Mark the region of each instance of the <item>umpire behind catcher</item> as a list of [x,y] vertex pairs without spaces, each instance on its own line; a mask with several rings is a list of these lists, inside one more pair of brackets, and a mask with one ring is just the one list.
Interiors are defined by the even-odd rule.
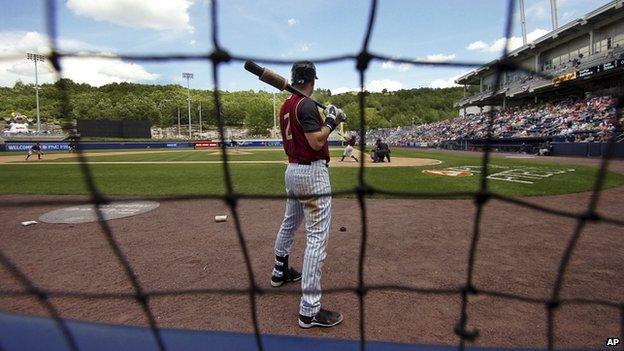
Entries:
[[[301,280],[302,294],[299,310],[299,327],[310,328],[314,326],[331,327],[342,322],[343,316],[339,313],[321,308],[321,269],[325,258],[331,218],[331,196],[313,197],[309,195],[331,194],[331,189],[328,170],[329,152],[327,141],[328,137],[337,126],[346,119],[346,115],[339,109],[331,105],[326,108],[324,121],[316,105],[311,99],[293,94],[286,99],[280,110],[280,126],[284,149],[289,161],[285,174],[286,190],[288,197],[283,221],[276,237],[275,248],[275,263],[270,284],[274,287],[278,287],[285,283]],[[292,66],[291,73],[292,85],[300,89],[307,97],[315,90],[316,69],[313,63],[308,61],[299,61]],[[290,267],[288,259],[293,246],[295,232],[304,218],[307,240],[302,274]]]
[[390,158],[390,154],[391,152],[389,148],[388,144],[385,143],[380,140],[382,139],[377,139],[371,158],[372,158],[374,163],[380,162],[384,162],[384,159],[387,158],[389,163],[390,162],[391,162]]

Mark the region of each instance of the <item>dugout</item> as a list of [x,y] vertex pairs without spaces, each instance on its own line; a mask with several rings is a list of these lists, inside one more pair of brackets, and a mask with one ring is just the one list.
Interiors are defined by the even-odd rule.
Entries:
[[79,134],[83,137],[102,137],[125,138],[151,138],[151,123],[146,120],[124,120],[120,121],[110,120],[77,120],[77,129]]
[[[602,157],[607,155],[608,151],[608,143],[604,142],[570,142],[561,137],[528,137],[526,138],[505,138],[486,140],[488,139],[477,139],[457,140],[439,144],[437,147],[450,150],[460,150],[483,151],[488,143],[492,150],[500,152],[522,152],[530,154],[537,154],[539,149],[545,147],[548,143],[551,156],[592,157]],[[618,142],[613,144],[613,152],[611,157],[620,159],[624,157],[624,143]]]
[[552,140],[551,138],[535,137],[526,137],[524,138],[504,138],[488,140],[486,139],[473,139],[465,140],[464,144],[468,150],[477,150],[482,151],[489,142],[491,148],[497,151],[504,152],[523,152],[531,154],[537,153],[537,150],[547,142]]
[[[608,143],[594,143],[582,142],[578,143],[552,142],[552,156],[565,156],[588,157],[601,157],[607,155],[608,147]],[[624,158],[624,143],[613,143],[613,151],[612,158]]]

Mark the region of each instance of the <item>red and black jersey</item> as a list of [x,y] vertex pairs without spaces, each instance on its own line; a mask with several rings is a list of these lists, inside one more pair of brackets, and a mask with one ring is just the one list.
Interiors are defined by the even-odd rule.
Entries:
[[[290,163],[304,163],[313,162],[319,160],[325,160],[329,161],[329,152],[327,142],[320,151],[315,151],[309,144],[305,135],[305,132],[315,131],[314,125],[318,126],[319,131],[323,122],[316,106],[312,109],[310,104],[311,100],[292,94],[283,104],[280,111],[280,126],[284,149],[288,157]],[[299,114],[305,114],[308,120],[304,121],[306,125],[305,130]],[[318,125],[315,120],[310,121],[309,118],[318,119]],[[306,111],[302,111],[302,107],[306,107]]]
[[354,145],[355,147],[356,141],[356,137],[354,136],[352,136],[347,142],[348,145],[353,147]]

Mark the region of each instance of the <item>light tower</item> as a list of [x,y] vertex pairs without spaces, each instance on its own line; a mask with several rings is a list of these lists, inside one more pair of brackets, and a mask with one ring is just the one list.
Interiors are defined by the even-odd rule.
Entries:
[[553,30],[557,30],[558,28],[558,22],[557,7],[556,0],[551,0],[551,12],[552,24]]
[[35,82],[36,98],[37,132],[38,133],[42,132],[41,131],[40,120],[39,97],[38,73],[37,64],[38,60],[43,62],[45,60],[45,56],[43,55],[32,53],[27,53],[27,59],[30,60],[34,61],[35,65]]
[[276,111],[276,107],[275,92],[273,92],[273,130],[272,137],[275,138],[277,137],[277,126]]
[[526,45],[527,43],[526,23],[525,17],[525,13],[524,0],[519,0],[520,8],[521,23],[522,33],[523,45]]
[[190,87],[190,79],[193,79],[193,73],[189,73],[185,72],[186,73],[182,73],[183,79],[184,77],[187,81],[187,85],[188,97],[187,99],[188,103],[188,111],[189,131],[189,140],[191,140],[191,108]]

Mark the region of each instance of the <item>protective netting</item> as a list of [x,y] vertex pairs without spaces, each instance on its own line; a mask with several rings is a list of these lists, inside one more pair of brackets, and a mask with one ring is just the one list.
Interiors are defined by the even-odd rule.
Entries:
[[[591,222],[601,222],[624,227],[624,220],[598,214],[597,205],[614,148],[615,138],[622,130],[619,120],[624,97],[619,96],[615,106],[616,112],[612,122],[617,129],[609,139],[607,151],[602,157],[600,166],[586,210],[580,213],[570,212],[531,203],[521,199],[501,195],[489,190],[487,177],[491,150],[493,111],[489,112],[486,142],[484,147],[479,191],[473,192],[423,192],[408,190],[399,192],[373,188],[365,180],[364,156],[359,159],[358,185],[354,189],[319,195],[315,197],[356,194],[360,207],[362,229],[361,234],[357,287],[324,289],[323,293],[349,292],[356,294],[359,300],[359,315],[360,349],[365,350],[365,295],[371,291],[399,291],[417,294],[458,295],[461,299],[458,319],[454,331],[459,337],[458,349],[463,350],[467,342],[475,341],[479,336],[478,330],[469,327],[468,302],[470,297],[477,294],[544,306],[547,314],[546,330],[548,350],[554,349],[555,314],[563,304],[602,306],[618,310],[621,339],[624,339],[624,304],[596,299],[559,298],[566,274],[566,269],[586,225]],[[367,227],[366,198],[376,193],[407,198],[443,198],[461,196],[472,196],[476,207],[464,285],[456,289],[428,288],[394,285],[366,285],[364,277],[364,263],[368,238]],[[257,318],[256,296],[260,294],[288,294],[299,295],[300,291],[286,291],[264,290],[257,285],[243,231],[237,204],[240,199],[262,198],[267,199],[286,199],[287,195],[259,195],[236,193],[233,187],[226,147],[219,89],[219,65],[226,62],[243,62],[250,60],[266,64],[290,65],[292,61],[232,56],[219,44],[217,0],[211,0],[210,5],[213,51],[207,54],[150,56],[146,55],[122,55],[117,57],[125,60],[142,61],[202,60],[212,63],[214,107],[218,122],[226,195],[145,197],[152,200],[168,201],[216,198],[222,199],[230,208],[249,279],[246,289],[205,289],[156,291],[146,292],[142,287],[129,261],[120,247],[111,228],[104,219],[100,206],[110,201],[99,191],[94,181],[92,171],[80,147],[76,150],[83,176],[90,194],[89,202],[95,206],[101,230],[133,289],[133,293],[86,293],[67,291],[48,291],[37,286],[4,252],[0,252],[0,262],[25,289],[19,291],[1,290],[0,296],[33,296],[45,307],[64,337],[70,350],[78,350],[76,340],[52,302],[51,298],[66,297],[85,299],[133,299],[140,305],[146,317],[159,350],[167,350],[149,304],[150,297],[210,294],[233,295],[249,295],[251,315],[258,350],[264,350]],[[544,213],[575,219],[576,225],[562,255],[549,298],[544,299],[479,288],[473,282],[475,264],[483,214],[487,203],[491,198]],[[365,96],[364,92],[365,74],[372,60],[387,60],[414,65],[458,67],[478,67],[484,64],[475,62],[451,62],[435,63],[387,56],[371,53],[368,48],[376,17],[378,1],[371,0],[366,30],[359,53],[311,60],[317,63],[325,63],[354,60],[360,83],[359,106],[360,131],[360,152],[365,152]],[[48,57],[60,78],[62,70],[61,57],[94,57],[111,58],[104,55],[83,54],[58,51],[56,1],[48,0],[46,4],[46,19],[51,51]],[[506,44],[500,60],[492,66],[496,73],[494,87],[498,87],[503,71],[520,70],[546,78],[552,78],[540,72],[534,72],[506,62],[508,51]],[[25,200],[0,206],[33,206],[45,204],[76,203],[76,200]],[[515,0],[507,0],[505,38],[510,39],[513,23]],[[68,90],[63,79],[59,83],[62,94],[61,114],[69,116],[70,106]],[[68,117],[66,131],[75,134]]]

